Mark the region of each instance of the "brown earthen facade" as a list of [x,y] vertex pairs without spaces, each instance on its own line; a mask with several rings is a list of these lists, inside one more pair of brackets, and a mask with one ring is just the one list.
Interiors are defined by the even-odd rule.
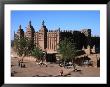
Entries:
[[24,32],[20,25],[17,33],[15,34],[21,37],[25,37],[24,36],[29,38],[30,40],[31,38],[31,42],[34,46],[35,43],[35,46],[41,48],[42,50],[47,52],[47,54],[55,54],[57,53],[58,45],[62,39],[63,40],[65,37],[70,38],[74,40],[71,42],[76,43],[78,49],[87,48],[87,47],[89,44],[92,48],[94,45],[98,45],[96,44],[100,45],[100,38],[98,39],[98,43],[94,43],[96,42],[92,40],[91,37],[91,29],[82,29],[81,31],[75,30],[63,30],[63,32],[60,28],[55,30],[48,30],[46,26],[45,24],[44,26],[44,20],[42,23],[40,30],[36,32],[34,28],[31,23],[31,21],[29,21],[29,23],[27,27],[26,28],[26,32]]

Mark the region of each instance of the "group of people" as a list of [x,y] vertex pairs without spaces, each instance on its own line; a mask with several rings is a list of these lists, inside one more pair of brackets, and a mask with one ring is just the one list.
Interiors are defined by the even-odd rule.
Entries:
[[23,59],[19,60],[18,61],[18,66],[22,68],[25,68],[26,66],[23,61]]
[[45,62],[39,62],[40,67],[41,66],[45,65],[47,68],[47,63]]
[[46,58],[46,54],[44,54],[42,58],[39,60],[36,59],[36,64],[40,65],[40,67],[44,65],[47,67]]

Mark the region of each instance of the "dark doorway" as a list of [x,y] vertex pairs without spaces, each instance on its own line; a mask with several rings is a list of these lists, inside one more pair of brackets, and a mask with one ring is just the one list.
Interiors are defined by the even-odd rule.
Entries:
[[97,67],[100,67],[100,60],[101,59],[97,60]]
[[47,54],[46,59],[47,62],[56,62],[56,55],[54,54]]

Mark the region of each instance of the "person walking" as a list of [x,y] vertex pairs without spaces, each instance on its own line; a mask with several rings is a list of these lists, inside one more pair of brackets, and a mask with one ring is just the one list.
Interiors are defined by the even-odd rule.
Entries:
[[61,68],[60,72],[60,76],[63,76],[63,70]]
[[100,59],[97,55],[97,68],[100,67]]
[[18,60],[18,65],[20,68],[20,62],[22,61]]

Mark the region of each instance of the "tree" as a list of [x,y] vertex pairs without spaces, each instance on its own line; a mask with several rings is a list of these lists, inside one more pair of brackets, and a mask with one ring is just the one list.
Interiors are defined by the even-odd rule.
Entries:
[[33,44],[31,39],[26,38],[26,48],[25,55],[27,56],[31,55],[31,51],[35,48],[33,48],[34,44]]
[[28,39],[25,37],[21,37],[20,39],[17,35],[14,40],[14,49],[20,57],[21,56],[24,54],[24,55],[28,55],[27,54],[29,50],[28,49],[28,44],[27,46],[28,42]]
[[41,60],[42,60],[43,56],[43,51],[37,47],[33,47],[35,48],[31,51],[33,57],[34,56],[36,59]]
[[61,54],[62,54],[62,59],[64,62],[64,66],[65,64],[65,62],[69,60],[70,61],[73,63],[75,62],[73,61],[76,56],[77,51],[76,46],[76,44],[71,42],[70,39],[66,38],[63,39],[65,40],[62,40],[59,44],[58,52]]

